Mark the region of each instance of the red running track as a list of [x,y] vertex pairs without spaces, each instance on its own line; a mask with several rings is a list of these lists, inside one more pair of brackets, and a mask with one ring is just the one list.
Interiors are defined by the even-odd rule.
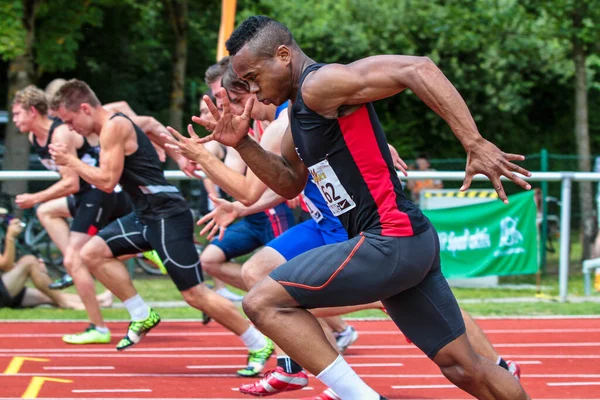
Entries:
[[[214,322],[207,326],[194,322],[164,322],[139,344],[123,352],[117,352],[114,347],[118,339],[126,330],[127,323],[110,323],[114,341],[109,345],[76,346],[64,344],[61,339],[62,334],[76,332],[86,327],[84,323],[0,322],[0,385],[0,398],[21,398],[25,395],[34,398],[86,398],[235,399],[250,398],[236,392],[239,385],[252,380],[235,376],[235,370],[245,365],[246,352],[240,340]],[[500,354],[521,364],[523,385],[532,398],[537,400],[562,399],[600,400],[600,319],[509,319],[505,320],[480,320],[480,324]],[[360,333],[360,338],[345,354],[346,359],[371,386],[389,399],[468,399],[472,398],[449,383],[440,373],[436,366],[405,340],[390,321],[351,321]],[[312,376],[307,390],[278,395],[273,398],[295,399],[318,395],[325,387]],[[275,367],[275,358],[268,362],[267,369]]]

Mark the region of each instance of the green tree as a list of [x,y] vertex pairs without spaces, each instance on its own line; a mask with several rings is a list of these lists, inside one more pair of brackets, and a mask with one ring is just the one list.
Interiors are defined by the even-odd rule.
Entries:
[[[0,27],[0,54],[4,60],[9,62],[8,75],[8,104],[10,104],[15,93],[30,84],[34,84],[45,71],[58,71],[75,67],[75,54],[82,36],[79,29],[85,24],[98,24],[101,20],[101,14],[92,1],[76,2],[57,0],[50,2],[39,0],[9,0],[1,3],[0,12],[2,23]],[[21,170],[28,169],[29,144],[25,135],[20,135],[13,123],[8,123],[5,135],[5,147],[11,150],[6,152],[3,166],[4,170]],[[27,191],[27,181],[14,181],[3,183],[3,191],[13,195]]]

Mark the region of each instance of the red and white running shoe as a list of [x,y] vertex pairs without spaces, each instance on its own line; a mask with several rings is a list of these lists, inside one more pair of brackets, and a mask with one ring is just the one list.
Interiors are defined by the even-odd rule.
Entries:
[[258,381],[251,384],[242,385],[239,389],[240,393],[261,397],[274,395],[283,392],[298,390],[302,389],[308,385],[308,376],[304,371],[294,374],[287,374],[282,367],[277,366],[276,368],[265,373],[264,377]]
[[521,371],[520,367],[516,362],[511,360],[507,360],[506,362],[508,366],[508,370],[513,376],[519,380],[520,380],[521,375]]
[[329,388],[317,396],[301,399],[304,400],[341,400],[341,398],[331,389]]

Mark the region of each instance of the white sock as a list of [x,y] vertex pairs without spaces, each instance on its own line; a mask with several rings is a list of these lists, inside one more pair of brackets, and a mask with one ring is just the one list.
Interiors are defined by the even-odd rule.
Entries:
[[317,377],[321,381],[330,388],[341,398],[345,400],[380,400],[380,395],[371,388],[362,380],[342,357],[338,356],[335,361],[322,371]]
[[136,295],[124,301],[124,304],[130,315],[132,321],[139,321],[147,319],[149,317],[150,309],[146,304],[139,294]]
[[100,327],[96,326],[95,329],[96,330],[101,333],[104,334],[109,332],[109,330],[106,326]]
[[250,326],[240,337],[240,338],[244,343],[249,350],[254,351],[259,350],[265,347],[267,343],[265,338],[254,326]]

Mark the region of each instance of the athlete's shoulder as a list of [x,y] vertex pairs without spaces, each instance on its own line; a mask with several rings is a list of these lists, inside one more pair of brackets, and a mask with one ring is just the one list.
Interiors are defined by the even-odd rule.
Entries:
[[55,144],[56,143],[71,143],[80,135],[74,131],[69,128],[67,124],[61,124],[55,128],[53,132],[51,141]]

